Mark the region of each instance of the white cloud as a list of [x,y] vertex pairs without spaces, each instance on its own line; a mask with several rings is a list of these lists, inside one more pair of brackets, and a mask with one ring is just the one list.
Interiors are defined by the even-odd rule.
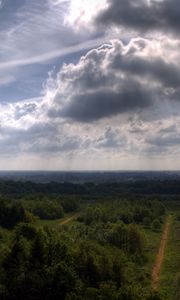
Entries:
[[[164,118],[170,113],[175,112],[180,108],[179,100],[180,94],[180,69],[178,45],[179,41],[174,42],[173,40],[163,38],[160,40],[150,40],[141,38],[132,39],[127,45],[116,39],[112,43],[90,51],[75,64],[64,65],[55,79],[51,81],[51,86],[47,92],[47,105],[49,105],[49,115],[53,118],[62,118],[82,122],[93,122],[105,118],[112,118],[113,116],[138,112],[142,116],[147,119]],[[171,111],[168,111],[168,104],[171,100]],[[154,113],[154,108],[156,111],[156,117]]]
[[66,17],[65,18],[65,22],[73,27],[77,30],[82,30],[83,25],[87,29],[87,28],[96,14],[100,9],[104,8],[106,4],[106,0],[100,0],[102,1],[96,0],[90,0],[92,1],[86,0],[75,0],[77,1],[71,0],[68,13]]

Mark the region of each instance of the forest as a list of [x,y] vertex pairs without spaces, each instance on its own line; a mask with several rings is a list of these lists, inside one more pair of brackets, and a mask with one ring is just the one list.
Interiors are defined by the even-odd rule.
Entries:
[[[1,180],[0,185],[0,299],[7,300],[28,299],[100,300],[178,300],[180,296],[180,276],[179,272],[180,262],[178,251],[180,236],[180,205],[178,180],[168,181],[141,181],[135,184],[134,182],[101,184],[93,183],[76,184],[66,183],[46,183],[20,182]],[[169,236],[161,270],[157,272],[157,278],[153,278],[153,269],[164,229],[167,224],[169,225]]]

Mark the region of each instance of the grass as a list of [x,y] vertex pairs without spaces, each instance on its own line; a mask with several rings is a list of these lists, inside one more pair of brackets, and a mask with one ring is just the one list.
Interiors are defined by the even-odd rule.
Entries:
[[161,238],[163,230],[163,226],[162,225],[162,229],[158,231],[152,231],[152,229],[146,229],[145,231],[147,242],[146,240],[147,245],[146,248],[146,252],[148,259],[147,269],[151,272],[156,259],[156,258],[158,251]]
[[165,257],[164,262],[162,269],[161,276],[160,281],[161,279],[160,289],[163,295],[164,299],[173,300],[179,300],[180,298],[180,221],[177,221],[175,215],[173,217],[169,238],[166,249]]

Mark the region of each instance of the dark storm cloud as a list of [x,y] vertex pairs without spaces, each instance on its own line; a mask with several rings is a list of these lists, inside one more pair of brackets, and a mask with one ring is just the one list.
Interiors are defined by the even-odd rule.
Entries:
[[55,117],[57,116],[66,118],[70,118],[77,121],[82,122],[92,122],[103,118],[108,117],[114,116],[119,114],[132,111],[136,111],[139,109],[143,109],[149,107],[152,103],[152,96],[150,91],[146,90],[139,85],[135,82],[126,82],[122,91],[112,91],[114,90],[106,91],[106,90],[87,93],[82,94],[74,96],[67,105],[64,106],[61,110],[57,111],[51,110],[50,115]]
[[112,68],[116,69],[117,70],[119,68],[124,71],[129,72],[136,75],[143,76],[150,76],[156,80],[157,80],[163,83],[164,85],[174,87],[178,87],[180,84],[180,70],[178,66],[172,63],[168,63],[166,62],[161,58],[144,58],[133,55],[130,55],[126,56],[116,57],[114,61],[112,63]]
[[178,0],[164,0],[160,1],[156,0],[135,0],[108,0],[108,7],[104,10],[100,11],[96,19],[97,22],[105,25],[112,24],[119,25],[125,27],[129,27],[133,29],[142,31],[161,30],[171,31],[176,33],[180,33],[180,8]]

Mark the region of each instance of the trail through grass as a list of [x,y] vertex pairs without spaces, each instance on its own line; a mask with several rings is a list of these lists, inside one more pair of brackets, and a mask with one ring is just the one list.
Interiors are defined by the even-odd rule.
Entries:
[[155,290],[157,290],[159,285],[160,278],[160,274],[164,258],[166,247],[167,242],[168,240],[171,223],[171,216],[168,216],[168,218],[165,224],[161,239],[161,240],[158,252],[154,266],[152,272],[152,288]]
[[176,211],[173,217],[170,230],[170,232],[166,250],[165,253],[164,262],[162,268],[160,282],[159,290],[160,290],[163,296],[163,299],[170,300],[179,300],[180,298],[180,220],[176,220]]

